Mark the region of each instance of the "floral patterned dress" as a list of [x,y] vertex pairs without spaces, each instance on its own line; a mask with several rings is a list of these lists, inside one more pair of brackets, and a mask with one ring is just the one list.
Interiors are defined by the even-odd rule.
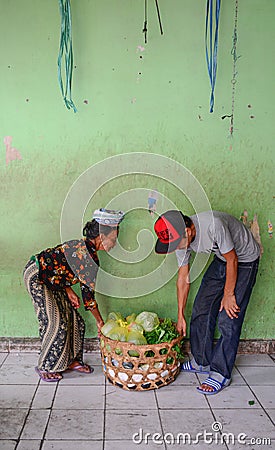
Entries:
[[99,263],[96,251],[91,241],[84,239],[68,241],[53,248],[49,248],[32,257],[28,262],[24,270],[24,281],[27,289],[32,299],[39,324],[39,332],[41,343],[41,350],[38,363],[38,369],[50,372],[61,372],[67,369],[73,361],[83,362],[83,348],[85,329],[85,322],[77,310],[72,305],[68,298],[65,287],[80,283],[83,302],[86,309],[94,309],[97,305],[94,296],[95,284]]
[[80,283],[81,290],[83,301],[85,308],[92,308],[97,306],[94,297],[94,291],[99,262],[95,248],[90,240],[84,239],[80,240],[72,240],[52,248],[48,248],[37,255],[37,259],[39,264],[39,278],[48,288],[53,290],[64,289],[65,287]]

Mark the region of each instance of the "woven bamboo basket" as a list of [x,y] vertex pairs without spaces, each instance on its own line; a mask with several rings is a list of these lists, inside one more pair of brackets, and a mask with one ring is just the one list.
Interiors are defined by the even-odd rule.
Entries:
[[177,357],[177,352],[172,348],[177,344],[181,345],[182,335],[172,341],[158,344],[136,345],[132,343],[116,341],[106,337],[101,333],[100,338],[100,342],[102,365],[105,376],[111,383],[126,390],[131,390],[142,391],[159,388],[169,384],[175,380],[180,370],[180,362]]

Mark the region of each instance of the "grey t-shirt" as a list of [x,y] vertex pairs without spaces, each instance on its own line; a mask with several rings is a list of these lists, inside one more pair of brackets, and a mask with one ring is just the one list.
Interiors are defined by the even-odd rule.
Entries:
[[221,260],[226,261],[222,255],[234,249],[237,255],[239,262],[251,262],[257,259],[260,255],[260,249],[251,232],[241,221],[226,213],[217,211],[209,211],[190,216],[194,224],[196,231],[196,237],[187,250],[176,250],[176,254],[178,262],[178,267],[183,266],[188,264],[190,257],[192,251],[199,253],[215,253]]

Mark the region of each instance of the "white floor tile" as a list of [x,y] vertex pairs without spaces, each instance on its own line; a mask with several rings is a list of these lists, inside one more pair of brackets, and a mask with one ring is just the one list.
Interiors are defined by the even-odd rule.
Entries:
[[269,440],[269,438],[267,442],[266,439],[264,442],[260,443],[260,440],[258,444],[252,443],[247,442],[244,446],[244,444],[238,444],[237,441],[233,444],[229,444],[228,446],[228,450],[244,450],[245,447],[245,450],[255,450],[260,449],[258,450],[268,449],[273,450],[275,447],[275,441],[273,440]]
[[0,446],[1,450],[14,450],[16,447],[17,442],[13,440],[0,440]]
[[[26,417],[28,410],[26,409],[2,409],[0,412],[1,421],[0,419],[0,435],[1,439],[18,439]],[[1,440],[0,443],[1,445]]]
[[105,386],[63,386],[59,385],[57,391],[53,407],[53,409],[66,409],[71,410],[84,409],[91,410],[104,408],[104,394]]
[[191,439],[195,439],[199,433],[203,433],[204,429],[208,432],[212,431],[211,426],[214,421],[213,417],[210,410],[189,410],[176,410],[172,409],[170,410],[160,410],[160,415],[164,433],[172,433],[174,437],[177,437],[179,433],[187,433],[190,435]]
[[14,408],[12,409],[21,408],[28,408],[30,405],[35,392],[36,386],[32,385],[18,386],[20,385],[0,385],[0,408]]
[[271,419],[274,423],[275,425],[275,409],[266,409],[267,413],[270,417]]
[[98,410],[89,411],[85,410],[54,410],[51,415],[46,435],[46,440],[68,440],[72,441],[85,440],[99,440],[103,439],[103,427],[104,411]]
[[30,411],[25,424],[21,437],[21,439],[32,440],[30,439],[35,439],[39,440],[43,438],[44,433],[48,420],[50,412],[51,411],[43,409],[41,410],[32,410]]
[[[255,397],[247,386],[231,386],[226,388],[219,393],[214,395],[208,395],[207,398],[212,408],[231,409],[236,409],[240,408],[242,409],[246,408],[250,409],[261,408]],[[253,404],[249,404],[250,400]]]
[[176,379],[171,385],[176,386],[184,385],[191,386],[197,386],[198,384],[198,380],[196,376],[196,374],[192,373],[180,372]]
[[139,432],[140,429],[142,429],[144,433],[161,433],[161,430],[159,418],[157,411],[145,410],[143,411],[134,409],[134,402],[129,410],[120,410],[118,404],[118,409],[115,411],[106,411],[105,436],[105,440],[116,440],[123,439],[131,441],[134,434]]
[[94,372],[90,374],[85,374],[75,371],[66,371],[63,375],[62,386],[67,385],[101,385],[105,384],[105,377],[102,370],[101,366],[95,365],[92,367],[94,368]]
[[46,409],[51,408],[57,387],[56,383],[41,383],[38,387],[34,397],[32,405],[32,409]]
[[72,441],[66,440],[68,441],[62,440],[63,441],[53,440],[48,440],[43,442],[42,450],[97,450],[102,450],[103,448],[103,442],[102,440],[94,441],[88,440],[90,441],[84,440],[81,441],[77,440]]
[[255,386],[251,385],[250,387],[257,397],[264,408],[270,409],[275,408],[275,390],[274,386]]
[[274,367],[270,366],[271,367],[261,367],[259,366],[255,367],[239,366],[238,369],[243,377],[244,377],[247,383],[251,385],[266,385],[275,386],[275,364]]
[[119,387],[113,386],[107,386],[106,397],[106,407],[108,410],[121,409],[128,409],[129,411],[131,405],[133,405],[134,409],[140,409],[145,410],[152,409],[156,409],[157,407],[154,391],[152,390],[146,392],[126,391]]
[[157,400],[158,402],[159,408],[172,409],[205,409],[209,408],[206,400],[205,396],[201,395],[197,392],[196,387],[190,386],[176,386],[172,384],[156,391]]
[[268,366],[274,366],[274,363],[268,354],[248,354],[244,355],[237,355],[235,363],[238,366],[261,366],[259,367]]
[[146,440],[144,444],[143,442],[139,443],[141,441],[140,440],[137,436],[136,442],[124,440],[110,441],[106,441],[105,446],[105,450],[155,450],[155,449],[163,450],[166,448],[165,447],[164,443],[153,442],[152,440]]
[[22,352],[18,353],[9,353],[5,363],[9,364],[20,365],[36,366],[39,356],[39,354],[35,352],[30,352],[28,353]]
[[38,377],[35,371],[33,366],[28,366],[23,364],[19,365],[4,363],[0,370],[0,384],[11,384],[20,385],[33,384],[37,384],[38,380]]
[[19,444],[16,450],[39,450],[40,448],[41,441],[39,440],[20,440]]
[[271,421],[262,409],[245,409],[225,410],[213,409],[213,412],[216,418],[223,426],[223,432],[229,433],[233,433],[237,437],[241,433],[245,433],[248,438],[263,437],[273,439],[275,439],[275,429]]
[[93,366],[97,365],[102,367],[101,357],[99,352],[92,352],[88,353],[84,353],[83,359],[85,363],[89,364]]
[[7,358],[9,354],[6,352],[0,352],[0,367],[2,364]]

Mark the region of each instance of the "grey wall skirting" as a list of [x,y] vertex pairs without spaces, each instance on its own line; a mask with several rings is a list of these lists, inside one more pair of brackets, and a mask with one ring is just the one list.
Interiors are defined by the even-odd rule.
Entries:
[[[38,338],[19,338],[0,337],[0,352],[38,352],[40,348],[40,342]],[[254,353],[264,353],[275,354],[275,340],[241,340],[239,345],[238,352],[239,354]],[[86,338],[84,344],[84,351],[87,352],[99,351],[99,342],[98,338]],[[184,349],[187,353],[190,347],[188,339],[184,343]]]

